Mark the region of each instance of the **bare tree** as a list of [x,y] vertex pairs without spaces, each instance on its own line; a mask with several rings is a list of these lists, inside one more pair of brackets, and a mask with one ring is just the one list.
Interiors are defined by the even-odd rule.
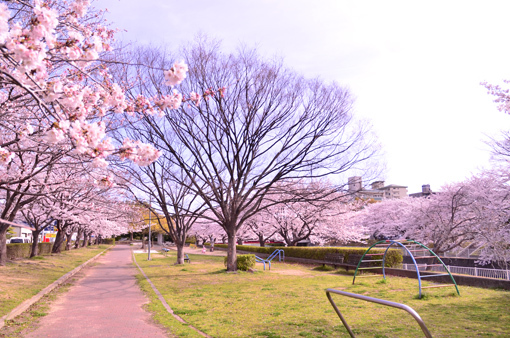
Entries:
[[[254,51],[241,50],[233,54],[221,54],[218,44],[201,41],[182,51],[191,70],[181,89],[189,95],[179,109],[167,110],[162,118],[147,114],[143,120],[144,133],[149,133],[158,148],[184,173],[186,178],[181,183],[193,191],[212,213],[210,220],[219,224],[227,234],[228,240],[227,271],[236,271],[236,235],[247,220],[259,211],[266,194],[279,182],[307,178],[319,178],[334,174],[341,174],[354,168],[358,168],[378,151],[367,137],[369,130],[365,125],[356,122],[351,114],[352,100],[350,92],[336,84],[325,84],[318,79],[308,80],[287,69],[279,61],[264,61]],[[146,80],[143,90],[163,91],[161,78],[152,75],[144,78],[150,81],[151,90]],[[201,102],[198,93],[204,94],[204,98]]]
[[[192,187],[191,180],[183,169],[177,165],[171,153],[164,150],[158,160],[146,166],[139,166],[120,161],[115,165],[122,170],[122,176],[117,178],[125,182],[124,187],[139,204],[149,209],[151,213],[164,215],[164,221],[158,216],[154,220],[166,234],[170,236],[177,249],[177,264],[184,264],[184,247],[189,231],[198,218],[205,210],[205,204],[199,197]],[[160,69],[171,68],[169,55],[156,48],[142,48],[129,51],[123,50],[119,58],[126,58],[126,64],[117,66],[115,73],[119,80],[127,82],[130,77],[136,77],[138,80],[133,87],[127,90],[126,94],[134,99],[140,94],[153,96],[157,94],[165,94],[172,90],[164,86],[164,76]],[[161,149],[168,144],[173,144],[174,149],[179,149],[173,131],[163,124],[156,133],[152,125],[157,125],[160,118],[156,116],[147,115],[142,120],[137,117],[125,121],[123,128],[117,131],[116,139],[120,141],[126,137],[152,144]]]

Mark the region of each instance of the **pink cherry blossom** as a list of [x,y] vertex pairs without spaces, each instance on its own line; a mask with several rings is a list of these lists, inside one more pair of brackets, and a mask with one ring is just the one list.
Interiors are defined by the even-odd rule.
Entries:
[[9,162],[13,159],[14,155],[14,154],[5,149],[1,147],[0,148],[0,165],[4,165],[9,164]]
[[165,84],[170,86],[174,86],[179,84],[186,78],[186,74],[188,71],[188,67],[182,60],[181,62],[175,63],[174,63],[173,67],[169,70],[164,72],[165,80],[166,80]]

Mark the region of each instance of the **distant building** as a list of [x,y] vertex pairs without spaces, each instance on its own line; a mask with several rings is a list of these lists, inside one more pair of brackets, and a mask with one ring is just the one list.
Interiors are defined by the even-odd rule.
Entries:
[[372,199],[378,201],[385,199],[403,198],[407,196],[408,193],[407,186],[397,185],[393,184],[385,186],[383,181],[376,181],[371,184],[371,189],[363,189],[362,178],[358,176],[348,178],[348,191],[359,196],[359,197]]
[[422,185],[422,191],[417,193],[409,194],[410,197],[417,198],[430,196],[431,195],[436,193],[434,192],[432,192],[429,184],[424,184],[426,185]]
[[362,177],[360,176],[356,176],[348,178],[348,189],[349,193],[354,193],[358,192],[362,190]]
[[25,224],[17,224],[19,225],[14,225],[10,227],[13,231],[13,237],[20,237],[25,239],[29,239],[29,242],[32,242],[32,230],[36,230]]

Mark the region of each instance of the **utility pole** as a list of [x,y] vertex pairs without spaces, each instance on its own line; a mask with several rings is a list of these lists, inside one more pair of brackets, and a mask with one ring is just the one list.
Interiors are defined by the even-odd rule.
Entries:
[[152,260],[151,259],[151,197],[153,196],[150,196],[149,209],[149,231],[148,248],[148,261]]

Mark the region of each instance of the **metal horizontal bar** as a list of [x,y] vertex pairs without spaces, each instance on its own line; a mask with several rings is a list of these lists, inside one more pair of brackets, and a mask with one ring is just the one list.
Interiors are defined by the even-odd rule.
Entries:
[[449,274],[436,274],[432,275],[425,275],[419,276],[422,278],[434,277],[439,276],[449,276]]
[[326,294],[332,306],[346,328],[349,333],[351,337],[355,337],[354,334],[342,315],[340,311],[334,302],[332,298],[330,293],[338,294],[340,295],[371,302],[400,309],[405,311],[409,313],[416,321],[422,330],[426,338],[432,338],[432,336],[422,319],[416,311],[407,305],[376,298],[361,295],[333,289],[327,289]]
[[383,253],[376,253],[372,254],[367,254],[364,256],[382,256],[385,254]]
[[436,256],[414,256],[415,259],[430,258],[436,258]]
[[368,275],[360,275],[356,276],[356,278],[360,278],[375,277],[381,277],[381,274],[372,274]]
[[422,286],[422,289],[429,288],[433,288],[444,287],[453,286],[456,284],[442,284],[440,285],[426,286]]

